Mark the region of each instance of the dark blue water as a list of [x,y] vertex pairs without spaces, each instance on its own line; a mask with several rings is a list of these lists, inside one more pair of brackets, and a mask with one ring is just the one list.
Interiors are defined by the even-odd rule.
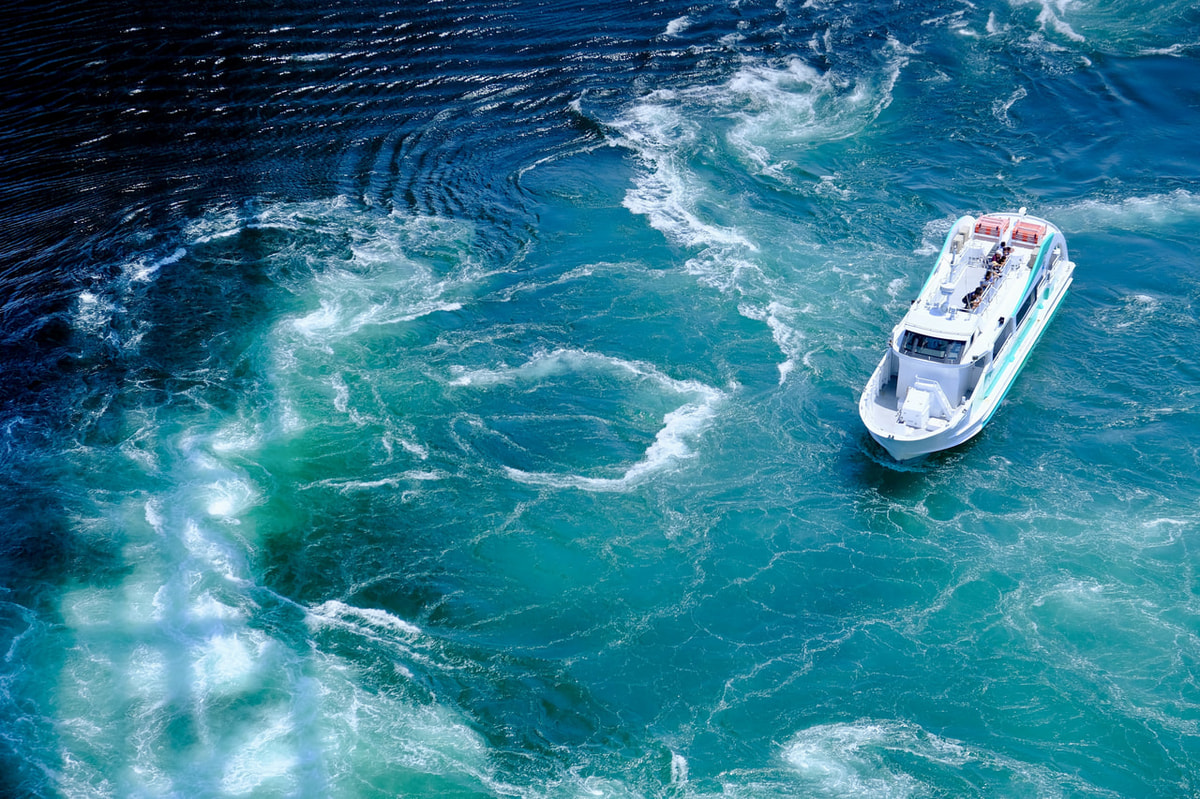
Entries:
[[[0,522],[0,794],[18,796],[428,796],[1185,797],[1200,791],[1200,366],[1199,12],[1187,3],[809,3],[412,3],[5,7],[0,68]],[[1024,207],[1063,228],[1078,269],[1065,304],[988,429],[961,449],[895,466],[860,427],[856,401],[894,322],[904,313],[958,215]]]

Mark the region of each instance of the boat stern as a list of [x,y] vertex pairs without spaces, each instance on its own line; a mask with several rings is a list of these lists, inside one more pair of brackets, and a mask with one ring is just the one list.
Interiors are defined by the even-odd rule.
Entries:
[[904,393],[903,401],[898,395],[898,373],[896,352],[890,350],[881,360],[862,393],[859,404],[860,418],[870,434],[895,460],[902,461],[943,449],[956,443],[956,432],[964,416],[963,408],[952,405],[937,381],[918,378]]

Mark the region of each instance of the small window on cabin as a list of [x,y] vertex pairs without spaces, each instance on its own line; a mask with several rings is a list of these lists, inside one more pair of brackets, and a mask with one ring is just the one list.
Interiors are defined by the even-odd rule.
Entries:
[[954,364],[959,363],[966,343],[965,341],[941,338],[922,334],[911,331],[905,331],[901,341],[901,353],[931,361]]
[[1042,285],[1042,281],[1038,280],[1021,305],[1017,312],[1015,320],[1017,327],[1021,325],[1029,313],[1038,297],[1038,293]]

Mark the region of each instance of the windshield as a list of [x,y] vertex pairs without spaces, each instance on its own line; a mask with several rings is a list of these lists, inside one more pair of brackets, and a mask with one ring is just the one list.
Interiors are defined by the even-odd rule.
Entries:
[[960,340],[946,339],[930,336],[906,330],[901,340],[900,351],[905,354],[932,361],[955,364],[959,362],[966,342]]

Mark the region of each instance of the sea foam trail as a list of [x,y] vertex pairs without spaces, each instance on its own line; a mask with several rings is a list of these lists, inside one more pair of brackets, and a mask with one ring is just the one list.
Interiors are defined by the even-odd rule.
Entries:
[[719,406],[727,397],[727,393],[695,381],[673,379],[650,364],[634,362],[577,349],[560,349],[537,355],[518,367],[463,371],[449,382],[454,386],[485,388],[498,385],[531,384],[564,375],[585,376],[589,373],[607,373],[626,383],[648,385],[666,401],[683,403],[663,416],[663,425],[641,460],[627,467],[619,477],[599,477],[568,473],[535,472],[504,465],[504,473],[516,481],[559,488],[577,488],[590,491],[624,491],[681,461],[695,455],[690,445],[711,423]]
[[1200,219],[1200,194],[1184,189],[1177,189],[1170,192],[1126,197],[1116,201],[1090,199],[1071,203],[1053,211],[1054,219],[1065,231],[1094,233],[1120,230],[1138,233],[1158,233],[1196,224]]
[[577,488],[590,491],[625,491],[684,459],[696,456],[686,442],[699,434],[709,423],[715,414],[715,404],[725,396],[720,392],[714,392],[708,402],[684,406],[666,415],[663,426],[641,461],[629,467],[620,478],[602,478],[574,475],[529,472],[505,466],[505,472],[515,480],[531,484],[562,488]]
[[[724,84],[654,92],[625,109],[612,123],[619,144],[633,150],[642,167],[623,201],[628,210],[643,216],[674,243],[692,252],[684,267],[702,283],[736,298],[741,315],[766,322],[785,359],[778,367],[782,384],[804,360],[804,337],[788,309],[802,304],[792,297],[791,277],[780,272],[777,238],[783,234],[799,237],[789,246],[813,257],[820,252],[811,232],[789,220],[778,220],[744,209],[740,198],[725,196],[721,181],[708,176],[715,172],[731,172],[729,182],[740,186],[747,176],[781,184],[798,193],[834,191],[833,176],[810,189],[811,180],[793,182],[793,174],[804,174],[795,161],[814,147],[854,136],[871,124],[892,101],[894,87],[912,51],[891,39],[858,74],[833,68],[822,72],[796,58],[782,65],[753,61],[742,66]],[[714,117],[726,122],[718,139],[711,121]]]
[[868,720],[818,725],[797,733],[783,749],[783,760],[795,773],[801,786],[822,797],[914,797],[939,793],[948,785],[957,785],[961,795],[1008,795],[1019,785],[1018,794],[1028,791],[1037,796],[1079,792],[1116,799],[1117,793],[1100,790],[1071,774],[1061,774],[1040,765],[1027,763],[931,733],[906,721]]

